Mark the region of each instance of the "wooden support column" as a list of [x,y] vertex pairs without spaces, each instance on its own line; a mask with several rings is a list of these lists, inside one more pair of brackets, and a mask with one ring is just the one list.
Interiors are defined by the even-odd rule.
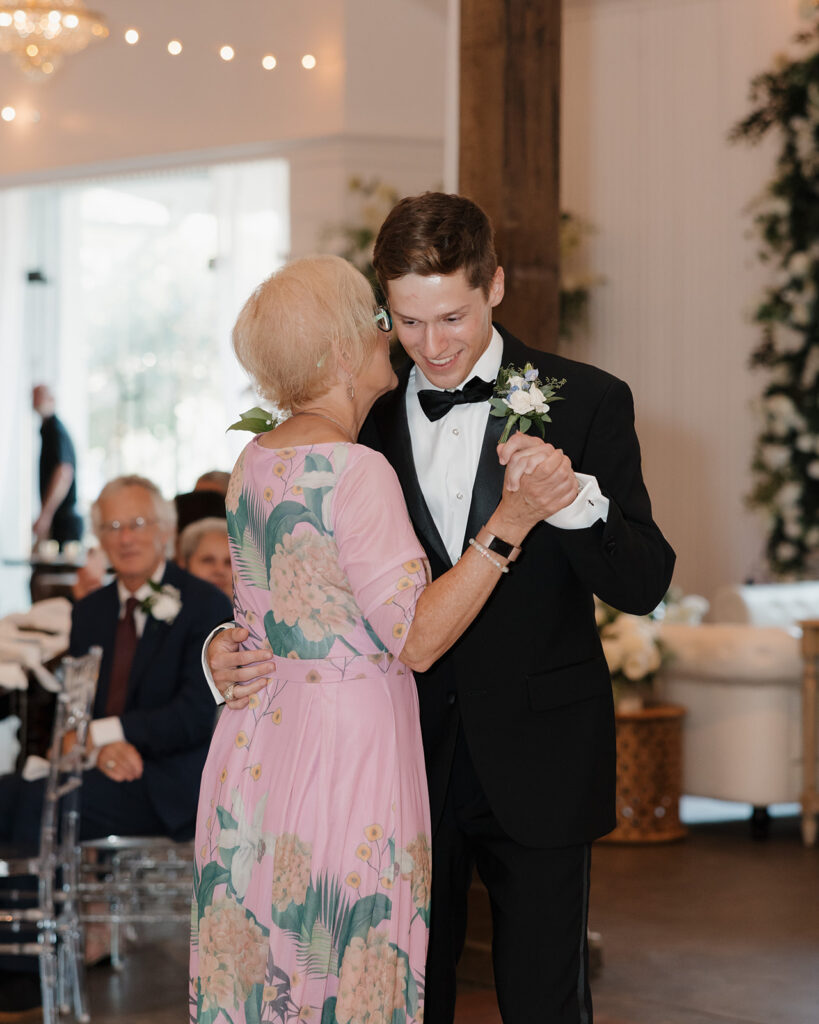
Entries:
[[479,203],[493,220],[500,262],[506,273],[506,295],[498,311],[498,320],[530,346],[551,351],[557,346],[559,315],[559,136],[561,0],[461,0],[460,144],[459,191]]

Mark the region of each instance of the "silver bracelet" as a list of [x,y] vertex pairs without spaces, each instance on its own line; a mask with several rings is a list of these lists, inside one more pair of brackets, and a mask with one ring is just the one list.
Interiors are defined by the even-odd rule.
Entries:
[[468,543],[481,555],[492,563],[501,573],[508,574],[509,570],[508,566],[503,564],[495,558],[493,556],[486,547],[485,547],[473,538],[470,538]]

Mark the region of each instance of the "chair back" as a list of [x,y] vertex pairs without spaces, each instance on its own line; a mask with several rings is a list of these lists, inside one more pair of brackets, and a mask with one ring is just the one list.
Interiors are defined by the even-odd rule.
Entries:
[[[11,942],[0,941],[0,954],[39,957],[44,1024],[57,1024],[58,1010],[67,1012],[72,1003],[76,1019],[88,1021],[82,969],[82,939],[78,905],[79,823],[79,794],[83,776],[85,749],[102,654],[101,648],[93,647],[84,657],[64,657],[57,674],[59,688],[57,695],[42,813],[39,853],[36,857],[13,858],[0,862],[0,873],[9,877],[37,875],[37,907],[26,905],[24,892],[9,891],[9,903],[0,914],[0,922],[11,928]],[[25,925],[37,928],[36,941],[19,934]]]
[[[72,863],[76,871],[75,849],[78,843],[79,827],[79,807],[78,798],[85,758],[85,750],[102,653],[101,647],[92,647],[85,656],[64,658],[57,673],[60,689],[56,698],[54,720],[49,758],[49,767],[42,812],[40,847],[41,881],[51,879],[59,861],[65,867]],[[52,898],[45,893],[47,906],[53,906]]]

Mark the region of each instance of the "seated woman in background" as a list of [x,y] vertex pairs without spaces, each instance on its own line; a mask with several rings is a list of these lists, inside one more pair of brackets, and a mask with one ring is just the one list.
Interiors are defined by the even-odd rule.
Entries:
[[233,596],[233,583],[231,561],[226,519],[209,517],[194,522],[185,527],[178,539],[179,564],[191,574],[214,584],[232,600]]
[[[367,280],[345,260],[328,256],[296,260],[273,275],[249,298],[234,328],[234,348],[264,396],[291,415],[284,423],[248,442],[233,471],[225,503],[234,564],[235,618],[247,649],[271,651],[265,686],[238,709],[221,714],[202,778],[197,824],[190,983],[191,1022],[283,1020],[421,1022],[430,892],[430,822],[414,669],[424,670],[467,629],[506,570],[506,559],[484,556],[470,546],[451,570],[429,584],[425,553],[414,534],[396,474],[382,455],[357,442],[358,431],[375,400],[398,383],[389,360],[390,313],[377,307]],[[516,489],[527,459],[510,440],[504,497],[487,522],[492,533],[517,546],[543,514]]]

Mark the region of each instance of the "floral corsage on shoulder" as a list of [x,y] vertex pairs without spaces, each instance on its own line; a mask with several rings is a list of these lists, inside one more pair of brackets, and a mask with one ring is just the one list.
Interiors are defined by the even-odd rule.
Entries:
[[148,584],[154,592],[143,600],[140,604],[142,611],[159,621],[171,624],[180,612],[182,606],[180,590],[169,584],[161,585],[149,579]]
[[524,434],[534,425],[545,438],[545,423],[552,423],[549,414],[550,402],[564,400],[555,393],[566,383],[566,379],[547,378],[541,382],[537,368],[528,362],[523,368],[508,366],[500,368],[492,397],[490,414],[508,418],[499,442],[504,444],[515,426]]

